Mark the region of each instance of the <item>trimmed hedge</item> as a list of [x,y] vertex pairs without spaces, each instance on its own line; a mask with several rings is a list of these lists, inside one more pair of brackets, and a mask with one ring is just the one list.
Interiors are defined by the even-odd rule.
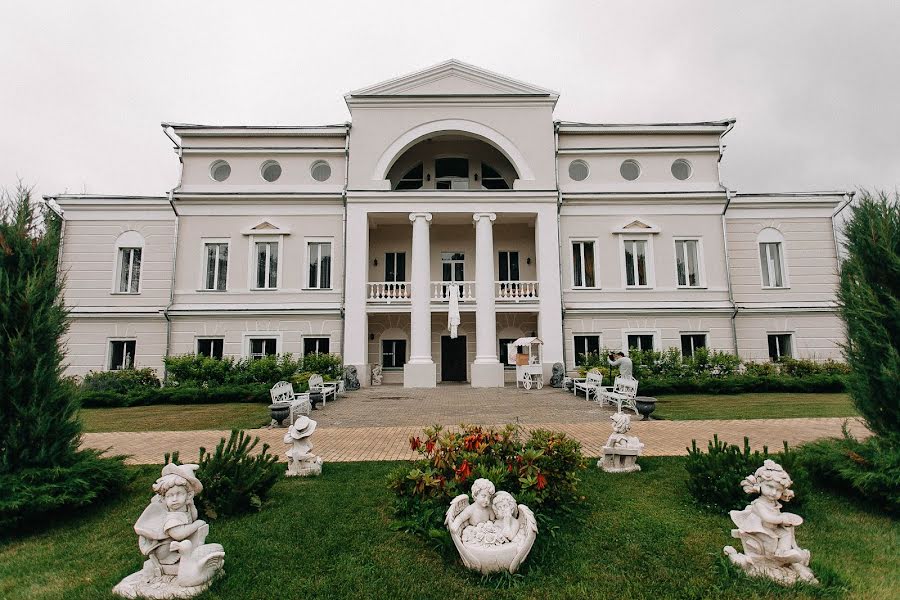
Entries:
[[174,405],[195,404],[270,402],[269,386],[265,384],[249,384],[212,387],[181,386],[158,388],[147,387],[133,389],[124,394],[106,391],[79,391],[78,398],[83,408],[105,408],[156,405],[170,404]]
[[721,377],[710,376],[691,378],[644,378],[639,380],[639,395],[658,396],[668,394],[684,394],[688,393],[707,394],[730,394],[770,392],[815,393],[842,392],[846,389],[846,376],[838,375],[811,375],[802,377],[778,376],[733,375]]

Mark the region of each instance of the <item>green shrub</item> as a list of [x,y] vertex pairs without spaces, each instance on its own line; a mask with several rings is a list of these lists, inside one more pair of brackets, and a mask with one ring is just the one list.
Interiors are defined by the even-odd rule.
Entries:
[[328,380],[339,380],[343,375],[343,363],[342,359],[339,355],[331,354],[309,354],[303,357],[302,366],[302,371],[312,373],[318,373]]
[[418,451],[422,458],[414,462],[412,467],[401,467],[389,476],[389,487],[395,494],[395,509],[401,528],[442,544],[449,544],[449,538],[442,523],[451,500],[459,494],[468,493],[475,479],[488,478],[498,488],[512,493],[517,502],[526,504],[545,519],[548,511],[564,508],[577,499],[578,473],[586,467],[579,442],[561,433],[535,429],[524,443],[516,426],[508,425],[502,430],[477,426],[463,426],[461,431],[444,431],[439,425],[426,429],[424,440],[419,437],[410,437],[411,448]]
[[118,393],[125,393],[136,388],[160,388],[160,382],[154,369],[149,368],[141,369],[125,369],[109,371],[90,372],[84,376],[79,388],[84,391],[101,392],[107,391]]
[[697,377],[675,378],[657,378],[649,377],[640,379],[638,391],[639,395],[654,396],[669,394],[686,394],[690,393],[707,394],[735,394],[757,392],[827,393],[844,391],[846,383],[846,376],[821,374],[802,377],[792,377],[780,375],[736,375],[720,377],[709,375]]
[[804,445],[798,451],[800,461],[815,484],[849,493],[857,499],[894,515],[900,515],[900,449],[889,440],[879,436],[874,436],[864,441],[855,440],[844,427],[844,437],[821,440]]
[[796,495],[792,503],[792,510],[802,506],[811,489],[807,472],[801,463],[798,452],[789,449],[786,441],[782,451],[774,455],[769,455],[768,449],[764,447],[763,452],[751,451],[748,438],[744,438],[743,448],[720,441],[715,434],[705,452],[698,448],[695,439],[688,451],[688,459],[685,465],[688,474],[687,487],[690,494],[699,505],[718,512],[743,508],[752,499],[745,494],[740,484],[741,480],[755,472],[767,458],[771,458],[781,465],[789,474],[794,482],[792,487]]
[[108,392],[78,392],[78,398],[81,406],[87,408],[106,408],[157,405],[173,405],[270,402],[270,386],[263,384],[248,384],[217,387],[202,387],[186,386],[155,388],[137,388],[126,393]]
[[[205,448],[200,448],[199,466],[196,475],[203,485],[203,492],[197,496],[195,503],[199,512],[209,520],[241,514],[252,511],[259,511],[283,469],[277,462],[278,456],[269,453],[269,444],[263,444],[260,452],[254,456],[253,452],[260,441],[259,436],[253,439],[243,431],[233,430],[227,440],[222,437],[214,452],[208,453]],[[165,462],[179,463],[179,453],[165,454]]]
[[228,357],[222,359],[193,355],[179,355],[164,358],[167,372],[166,386],[220,387],[235,385],[262,384],[271,386],[280,381],[292,381],[298,373],[308,372],[321,374],[325,379],[334,380],[342,376],[342,360],[340,356],[331,354],[310,354],[304,357],[295,359],[289,352],[275,356],[268,356],[257,359],[247,358],[236,359]]

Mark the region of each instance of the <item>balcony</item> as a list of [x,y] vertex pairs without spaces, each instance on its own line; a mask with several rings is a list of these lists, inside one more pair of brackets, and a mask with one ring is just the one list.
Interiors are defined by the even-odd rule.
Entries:
[[[519,303],[536,303],[539,299],[539,283],[535,281],[494,281],[495,301],[500,304]],[[410,304],[412,295],[410,282],[367,282],[367,304]],[[459,302],[466,304],[474,304],[476,300],[474,281],[447,282],[443,281],[432,281],[430,287],[430,296],[431,302],[447,302],[449,298],[449,288],[454,285],[458,286],[459,292]]]

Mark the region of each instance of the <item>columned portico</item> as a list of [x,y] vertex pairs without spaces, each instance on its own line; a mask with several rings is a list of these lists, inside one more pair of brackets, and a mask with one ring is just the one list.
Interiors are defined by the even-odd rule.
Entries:
[[431,280],[430,235],[430,223],[433,217],[429,212],[410,213],[409,218],[412,223],[411,291],[410,332],[410,357],[404,368],[404,387],[427,388],[436,387],[436,367],[432,359],[431,344],[430,284]]
[[475,284],[476,306],[476,357],[471,371],[472,387],[503,387],[504,383],[503,367],[497,358],[495,298],[494,280],[493,221],[497,218],[495,213],[475,213],[473,217],[476,231],[476,279]]

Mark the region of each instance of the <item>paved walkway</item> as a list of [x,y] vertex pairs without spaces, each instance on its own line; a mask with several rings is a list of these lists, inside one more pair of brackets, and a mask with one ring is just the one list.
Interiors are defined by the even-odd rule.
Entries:
[[[328,405],[324,410],[312,413],[320,425],[314,437],[315,451],[327,462],[401,460],[416,458],[408,444],[410,435],[420,435],[426,423],[441,423],[449,426],[462,422],[493,424],[517,422],[527,429],[541,427],[565,432],[581,442],[586,456],[598,456],[610,432],[609,411],[557,391],[535,394],[524,404],[520,394],[458,388],[449,391],[445,386],[443,395],[436,392],[412,392],[397,388],[358,393]],[[649,456],[683,455],[694,438],[703,446],[715,433],[724,441],[741,444],[744,436],[749,436],[753,448],[779,449],[785,440],[792,446],[823,437],[840,435],[844,418],[804,418],[796,419],[657,421],[634,421],[632,431],[645,443],[645,454]],[[226,431],[141,432],[90,433],[84,435],[83,446],[129,455],[131,464],[160,464],[165,452],[178,450],[183,458],[197,456],[200,447],[213,448]],[[281,455],[285,447],[282,440],[286,429],[249,429]],[[865,436],[868,432],[861,422],[851,418],[849,427],[854,435]],[[408,404],[414,394],[415,407]]]

